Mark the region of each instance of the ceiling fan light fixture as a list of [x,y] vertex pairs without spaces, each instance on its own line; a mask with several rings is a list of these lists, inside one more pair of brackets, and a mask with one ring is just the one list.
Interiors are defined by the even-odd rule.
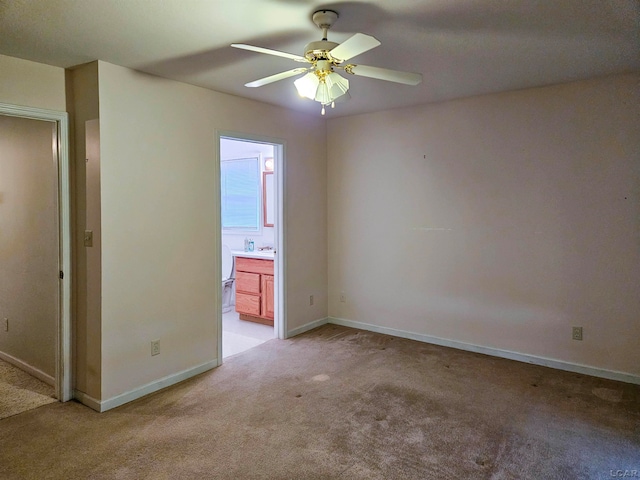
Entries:
[[334,105],[334,101],[348,92],[349,86],[349,81],[345,78],[332,71],[328,73],[323,72],[319,75],[318,71],[314,71],[308,73],[295,81],[294,84],[300,96],[306,98],[316,101],[322,105],[322,111],[326,105]]
[[329,89],[329,94],[331,98],[331,102],[345,94],[349,89],[349,80],[345,78],[334,72],[333,72],[325,77],[325,81]]
[[294,81],[294,84],[300,96],[314,100],[317,92],[320,81],[316,74],[313,71]]
[[314,100],[324,105],[331,103],[331,99],[329,89],[325,81],[321,81],[318,86]]

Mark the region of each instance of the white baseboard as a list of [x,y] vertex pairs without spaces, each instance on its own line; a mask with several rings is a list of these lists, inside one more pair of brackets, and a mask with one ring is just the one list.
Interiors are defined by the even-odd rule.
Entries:
[[308,331],[328,323],[328,316],[320,319],[313,321],[301,326],[294,329],[288,331],[286,338],[290,338]]
[[75,399],[84,405],[96,411],[100,412],[100,401],[90,396],[85,393],[78,390],[74,390],[73,394],[73,398]]
[[130,391],[102,401],[97,400],[79,391],[75,391],[75,398],[85,405],[99,412],[104,412],[135,400],[170,386],[176,384],[212,369],[218,366],[218,361],[214,360],[195,367],[173,374],[152,382]]
[[640,376],[622,372],[603,369],[595,367],[542,357],[489,347],[472,344],[416,333],[339,318],[329,317],[327,323],[335,324],[365,330],[423,342],[508,359],[586,375],[635,384],[640,384]]
[[55,387],[56,385],[55,378],[19,359],[3,352],[0,352],[0,358],[8,363],[9,363],[26,372],[32,376],[46,383],[51,386]]

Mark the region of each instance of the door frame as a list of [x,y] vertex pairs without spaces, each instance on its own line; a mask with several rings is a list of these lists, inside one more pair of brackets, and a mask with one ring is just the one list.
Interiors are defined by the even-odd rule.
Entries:
[[56,347],[56,362],[55,385],[56,395],[59,401],[64,402],[72,399],[71,339],[71,303],[72,299],[71,288],[72,273],[71,266],[71,226],[70,211],[71,207],[70,178],[69,133],[68,113],[64,112],[31,107],[0,103],[0,114],[8,116],[55,122],[57,134],[56,142],[53,146],[57,169],[58,197],[58,215],[59,243],[58,262],[60,270],[59,291],[59,308]]
[[274,328],[277,338],[282,339],[286,338],[287,327],[285,278],[286,274],[286,251],[285,224],[286,212],[284,172],[286,161],[286,142],[282,139],[233,131],[215,130],[215,147],[215,184],[214,189],[218,206],[215,213],[215,225],[216,277],[214,297],[216,301],[217,349],[217,357],[218,365],[223,364],[222,339],[222,283],[221,259],[222,241],[221,212],[220,198],[221,200],[220,169],[221,162],[220,139],[225,138],[234,140],[273,145],[275,166],[274,170],[275,218],[274,241],[275,245],[274,270],[275,277],[274,282]]

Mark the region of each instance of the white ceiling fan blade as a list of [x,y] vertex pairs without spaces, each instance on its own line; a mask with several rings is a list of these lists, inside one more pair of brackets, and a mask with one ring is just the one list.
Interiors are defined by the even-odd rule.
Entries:
[[374,37],[360,33],[357,33],[341,44],[337,46],[330,51],[330,55],[335,59],[341,61],[345,61],[380,45],[381,43]]
[[297,68],[287,71],[283,72],[266,77],[245,84],[246,87],[258,87],[262,86],[281,80],[288,78],[292,76],[307,72],[309,70],[306,68]]
[[347,72],[356,75],[361,76],[410,85],[417,85],[422,82],[422,74],[409,72],[398,71],[384,68],[361,65],[352,65],[345,69]]
[[308,60],[301,56],[275,50],[244,44],[231,44],[231,47],[262,53],[287,58],[299,62],[308,62]]

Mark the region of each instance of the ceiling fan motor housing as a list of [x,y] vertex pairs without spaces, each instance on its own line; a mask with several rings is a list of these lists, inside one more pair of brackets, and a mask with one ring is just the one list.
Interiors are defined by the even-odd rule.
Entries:
[[305,46],[305,50],[304,57],[311,62],[314,62],[320,60],[330,60],[329,51],[340,44],[333,42],[325,40],[311,42]]

